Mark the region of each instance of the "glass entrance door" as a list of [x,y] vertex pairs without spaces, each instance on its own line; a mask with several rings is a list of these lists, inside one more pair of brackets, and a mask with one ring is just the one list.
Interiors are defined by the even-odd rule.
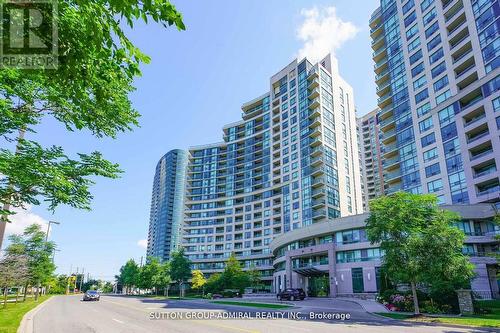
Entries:
[[329,284],[328,274],[324,274],[326,275],[316,276],[312,276],[308,278],[310,280],[308,281],[309,285],[308,296],[313,297],[328,297],[330,293]]
[[352,268],[351,271],[352,279],[353,293],[360,293],[364,292],[363,272],[363,268]]

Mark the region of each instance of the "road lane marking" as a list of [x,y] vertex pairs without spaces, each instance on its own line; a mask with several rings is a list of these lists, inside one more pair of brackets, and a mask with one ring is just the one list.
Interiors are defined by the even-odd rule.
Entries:
[[113,318],[112,319],[112,320],[121,324],[124,324],[124,322],[120,320]]

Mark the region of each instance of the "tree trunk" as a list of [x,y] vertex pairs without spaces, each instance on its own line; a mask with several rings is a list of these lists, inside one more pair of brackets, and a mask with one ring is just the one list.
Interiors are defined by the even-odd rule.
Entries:
[[414,314],[416,315],[420,315],[420,309],[419,309],[417,293],[415,281],[414,283],[412,280],[411,285],[413,298],[414,306]]
[[5,308],[7,304],[8,289],[7,286],[4,286],[4,303],[3,307]]
[[27,294],[28,284],[29,283],[25,283],[24,289],[23,292],[24,290],[23,297],[23,302],[26,301]]
[[35,296],[35,301],[38,301],[39,297],[41,284],[39,280],[37,283],[37,284]]
[[19,287],[17,287],[16,290],[16,294],[15,303],[17,304],[18,303],[19,291]]

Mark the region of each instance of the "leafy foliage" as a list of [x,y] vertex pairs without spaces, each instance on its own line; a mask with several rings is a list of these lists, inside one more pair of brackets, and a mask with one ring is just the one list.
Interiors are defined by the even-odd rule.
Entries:
[[239,261],[236,258],[234,254],[232,254],[226,263],[226,265],[223,272],[214,274],[210,276],[206,283],[208,291],[214,293],[219,293],[226,289],[237,289],[241,294],[244,288],[249,287],[253,283],[252,279],[256,278],[256,274],[248,271],[243,271]]
[[474,275],[473,266],[461,252],[465,236],[461,230],[452,225],[461,218],[456,214],[439,208],[436,197],[432,195],[419,195],[402,192],[398,192],[392,195],[378,198],[370,202],[370,216],[367,221],[367,233],[369,240],[373,243],[380,243],[380,248],[384,251],[383,268],[394,283],[408,283],[412,285],[415,310],[418,314],[418,301],[415,288],[416,284],[425,284],[431,288],[443,288],[447,286],[453,288],[466,286]]
[[193,270],[192,273],[191,287],[194,289],[198,290],[204,287],[207,281],[206,280],[201,270]]
[[[180,31],[185,29],[181,15],[168,0],[131,0],[127,1],[105,0],[58,0],[58,14],[56,18],[58,29],[58,69],[41,68],[32,70],[5,68],[0,69],[0,141],[4,141],[0,150],[0,203],[19,207],[24,203],[39,204],[41,198],[49,203],[50,210],[63,203],[78,208],[89,209],[92,197],[89,191],[93,176],[116,178],[120,172],[118,166],[105,160],[98,151],[79,155],[77,159],[66,156],[62,147],[54,146],[46,148],[34,141],[15,138],[18,132],[33,133],[44,118],[50,117],[61,123],[68,131],[85,130],[98,138],[107,137],[116,138],[118,133],[128,131],[138,125],[139,113],[133,108],[128,95],[134,90],[133,79],[141,74],[140,65],[151,61],[126,36],[124,28],[132,28],[137,20],[154,21],[166,26],[176,26]],[[8,148],[15,141],[18,152],[13,154]],[[0,212],[5,220],[12,211],[6,210]]]
[[137,286],[140,280],[140,269],[136,262],[132,259],[129,259],[125,264],[125,265],[120,268],[120,273],[118,277],[118,281],[120,282],[126,287],[130,288],[134,286]]
[[27,264],[29,272],[29,282],[33,284],[40,283],[44,284],[49,282],[55,270],[55,266],[51,259],[55,246],[54,242],[45,242],[46,233],[41,230],[41,226],[37,224],[32,224],[26,228],[22,235],[13,235],[9,238],[11,243],[7,249],[7,256],[14,255],[19,255],[27,257]]
[[191,277],[191,263],[188,258],[184,254],[184,249],[181,248],[180,250],[176,251],[171,254],[171,258],[169,263],[170,267],[170,276],[173,282],[175,282],[181,285]]

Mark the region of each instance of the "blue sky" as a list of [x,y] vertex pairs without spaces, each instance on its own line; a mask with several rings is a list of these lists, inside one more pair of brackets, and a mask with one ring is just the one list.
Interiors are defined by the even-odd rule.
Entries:
[[187,30],[183,32],[154,25],[139,24],[128,34],[138,47],[152,58],[152,64],[143,67],[143,75],[134,82],[137,89],[131,96],[134,105],[141,114],[140,127],[131,132],[120,135],[117,140],[92,138],[87,132],[68,133],[60,124],[48,119],[39,127],[34,137],[45,145],[62,145],[69,154],[99,150],[109,159],[120,164],[125,173],[119,180],[98,179],[92,190],[94,196],[93,209],[90,213],[61,206],[53,215],[42,206],[17,215],[17,226],[7,227],[11,234],[30,221],[59,220],[62,225],[54,226],[51,236],[61,250],[55,258],[59,273],[69,273],[70,267],[85,267],[85,271],[98,278],[112,279],[122,264],[129,258],[140,259],[146,250],[137,244],[139,240],[147,238],[150,198],[155,165],[160,157],[168,150],[221,141],[223,125],[239,120],[241,104],[269,90],[269,78],[294,59],[298,54],[319,53],[333,48],[339,64],[340,74],[353,86],[358,115],[366,114],[375,107],[376,101],[368,22],[370,15],[378,5],[376,0],[350,1],[326,1],[240,0],[196,1],[180,0],[173,2],[183,14]]

